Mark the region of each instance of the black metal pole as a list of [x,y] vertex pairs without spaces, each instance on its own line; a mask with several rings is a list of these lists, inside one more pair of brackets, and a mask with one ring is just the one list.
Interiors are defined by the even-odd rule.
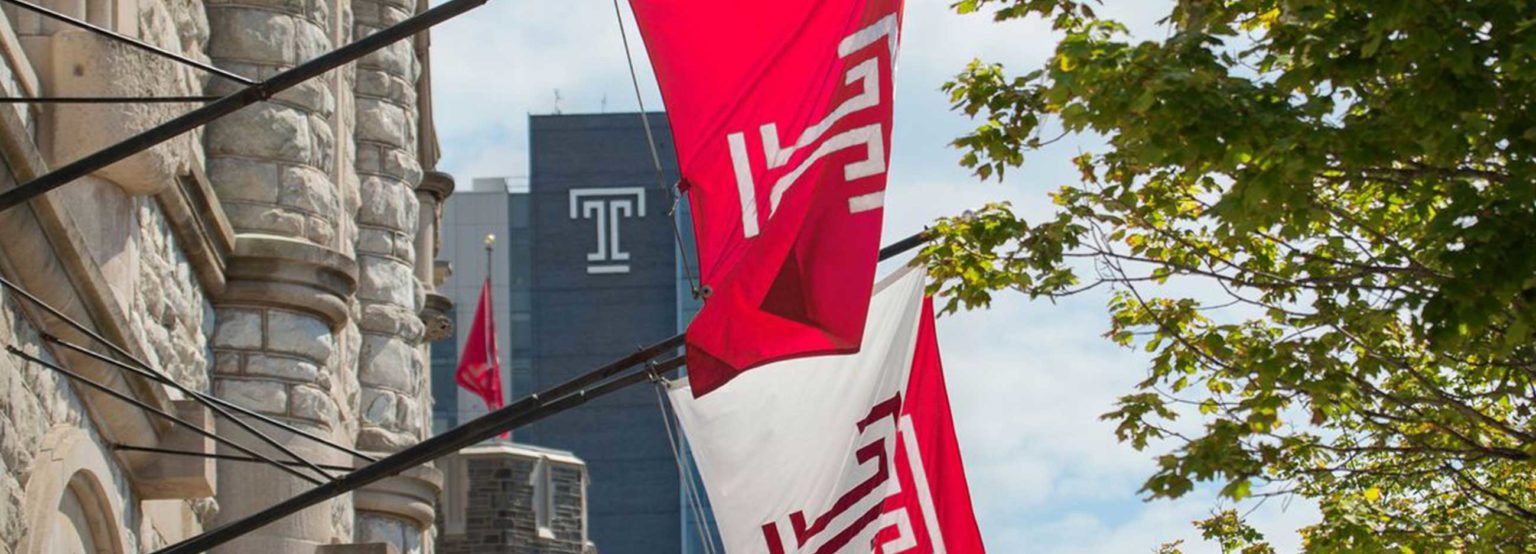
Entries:
[[[196,452],[179,450],[121,444],[113,444],[112,448],[116,450],[151,453],[177,456],[196,457],[212,459],[259,463],[263,461],[252,457],[225,454]],[[318,466],[332,471],[346,472],[354,471],[355,467],[324,464]],[[299,462],[290,462],[284,461],[283,465],[296,466]]]
[[929,229],[925,229],[897,241],[880,249],[878,257],[879,261],[886,261],[896,256],[906,252],[926,243],[934,238],[933,234]]
[[61,374],[76,382],[80,383],[147,412],[157,415],[171,422],[184,427],[198,434],[257,458],[317,486],[327,482],[321,481],[239,444],[219,436],[200,427],[105,385],[96,382],[56,364],[35,357],[12,345],[8,345],[5,349],[12,354],[27,361],[38,364]]
[[[0,286],[8,290],[101,345],[105,346],[114,353],[132,362],[140,368],[149,371],[153,371],[148,363],[136,357],[122,347],[60,311],[21,287],[0,276]],[[287,424],[255,411],[211,395],[201,395],[204,399],[228,409],[250,417],[279,429],[301,436],[331,448],[371,462],[377,461],[378,458],[334,442],[307,431]]]
[[442,4],[280,73],[264,81],[246,87],[205,106],[189,112],[120,142],[51,171],[0,195],[0,211],[7,210],[38,196],[157,145],[251,104],[268,99],[274,95],[481,5],[488,0],[449,0]]
[[206,71],[245,85],[253,85],[255,81],[205,63],[160,48],[116,32],[41,6],[18,0],[0,0],[18,7],[38,14],[97,34],[174,61]]
[[[676,356],[661,362],[648,362],[645,371],[634,372],[609,380],[625,370],[683,345],[685,335],[677,334],[540,393],[527,396],[514,403],[423,441],[374,463],[245,518],[231,522],[156,552],[155,554],[185,554],[204,551],[233,540],[239,536],[314,505],[521,426],[670,371],[683,365],[684,357]],[[919,246],[933,237],[926,229],[880,250],[879,259],[883,261]]]
[[204,94],[199,96],[163,96],[141,97],[0,97],[0,104],[125,104],[142,103],[146,104],[159,103],[196,103],[216,101],[223,97]]
[[655,375],[663,374],[683,365],[683,357],[675,357],[665,361],[648,365],[646,371],[637,371],[594,387],[549,400],[540,395],[531,395],[515,403],[405,449],[376,463],[365,466],[335,480],[307,491],[260,512],[209,530],[204,533],[160,550],[155,554],[185,554],[206,551],[289,515],[455,451],[493,437],[505,431],[540,419],[632,385],[645,382]]

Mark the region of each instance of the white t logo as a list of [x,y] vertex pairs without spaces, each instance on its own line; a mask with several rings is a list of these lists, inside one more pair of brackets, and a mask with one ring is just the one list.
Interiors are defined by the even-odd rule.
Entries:
[[596,235],[596,250],[586,254],[587,274],[624,274],[630,272],[630,254],[622,249],[620,239],[620,219],[625,218],[643,218],[646,214],[646,197],[644,187],[623,187],[619,188],[604,188],[570,189],[569,194],[569,219],[594,219]]

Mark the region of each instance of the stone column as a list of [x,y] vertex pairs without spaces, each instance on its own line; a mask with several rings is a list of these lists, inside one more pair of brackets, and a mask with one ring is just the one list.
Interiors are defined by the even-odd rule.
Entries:
[[420,206],[419,215],[419,227],[415,242],[418,255],[415,270],[418,279],[427,290],[429,295],[436,290],[435,275],[435,261],[441,242],[439,227],[443,202],[454,192],[455,183],[452,175],[439,171],[427,171],[416,189],[416,196]]
[[[439,269],[436,258],[441,246],[440,226],[443,201],[454,191],[454,180],[449,174],[437,171],[427,171],[417,190],[417,196],[420,207],[420,226],[416,240],[418,253],[426,252],[431,255],[418,254],[416,269],[417,278],[426,290],[425,303],[419,315],[425,325],[425,334],[420,354],[426,367],[430,368],[430,343],[451,336],[453,331],[453,321],[448,312],[454,307],[452,300],[438,293],[437,289],[445,275]],[[426,408],[427,426],[431,427],[430,393],[427,398],[429,403]],[[430,392],[430,375],[426,375],[427,381],[424,385]]]
[[[427,370],[419,349],[425,329],[419,316],[426,292],[416,274],[417,255],[431,257],[431,252],[416,252],[420,211],[415,190],[423,175],[417,155],[418,125],[416,81],[420,70],[411,41],[400,41],[360,60],[355,71],[356,171],[360,180],[356,250],[358,259],[361,348],[358,371],[362,418],[357,447],[382,454],[395,452],[422,439],[429,430]],[[357,493],[357,542],[391,542],[405,554],[430,550],[429,533],[434,517],[432,508],[441,479],[435,469],[427,467],[386,480]],[[352,5],[355,19],[354,35],[362,37],[406,19],[417,9],[416,0],[355,0]]]
[[[345,444],[353,441],[352,416],[356,398],[337,336],[350,319],[349,299],[356,286],[356,265],[342,236],[350,223],[338,184],[336,131],[347,119],[337,117],[336,72],[331,72],[210,124],[204,137],[209,178],[238,237],[228,270],[228,291],[214,302],[217,325],[213,337],[215,392],[223,397]],[[331,50],[339,40],[336,21],[347,0],[208,0],[209,56],[221,67],[260,80]],[[223,553],[311,552],[321,544],[353,542],[351,500],[339,498],[256,530],[217,551]],[[311,485],[286,473],[261,465],[219,461],[218,523],[232,521],[309,489]],[[347,465],[356,460],[306,440],[279,433],[275,437],[313,462]],[[218,431],[244,444],[259,444],[222,420]],[[237,85],[216,78],[209,80],[210,93],[231,93]]]

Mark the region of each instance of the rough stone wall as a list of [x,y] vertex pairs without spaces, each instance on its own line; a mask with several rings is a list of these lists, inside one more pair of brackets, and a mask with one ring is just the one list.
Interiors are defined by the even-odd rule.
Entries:
[[337,409],[327,392],[332,372],[328,366],[334,352],[334,338],[326,325],[313,316],[276,308],[226,308],[219,311],[220,324],[215,333],[217,390],[220,397],[248,408],[297,420],[318,427],[331,426],[337,419]]
[[208,390],[208,353],[204,327],[208,304],[207,295],[158,202],[152,197],[125,195],[114,183],[89,176],[55,194],[67,208],[67,213],[86,250],[103,273],[115,301],[127,320],[131,337],[140,344],[146,362],[177,379],[179,383],[204,392]]
[[590,552],[582,549],[585,544],[584,514],[586,509],[585,498],[586,477],[584,471],[574,467],[557,464],[551,467],[552,493],[554,497],[553,503],[555,510],[551,523],[554,539],[546,551],[550,552],[573,553]]
[[[421,440],[431,427],[421,312],[424,291],[417,265],[420,124],[417,81],[421,68],[411,41],[405,41],[217,121],[203,129],[93,175],[56,193],[67,209],[147,361],[180,382],[340,442],[389,453]],[[92,11],[109,6],[103,25],[252,79],[263,79],[407,17],[418,7],[411,0],[139,0],[132,14],[105,0],[39,0],[45,5]],[[6,8],[42,86],[25,92],[22,78],[0,62],[0,85],[10,97],[44,93],[85,96],[231,93],[239,85]],[[72,389],[47,369],[22,367],[0,353],[0,554],[13,554],[26,530],[22,500],[38,442],[60,425],[83,429],[108,461],[116,459],[96,435]],[[276,469],[243,462],[219,461],[216,500],[156,500],[141,511],[125,475],[113,460],[109,484],[125,507],[114,524],[142,549],[183,539],[199,525],[232,521],[306,490],[310,485]],[[432,553],[431,492],[395,508],[375,494],[364,511],[362,496],[349,495],[263,528],[218,550],[222,552],[308,552],[321,543],[387,542],[408,553]],[[55,166],[185,111],[188,106],[159,104],[32,109],[12,106],[38,134],[44,156]],[[236,236],[225,270],[229,286],[201,285],[208,263],[194,266],[175,237],[185,231],[153,195],[200,166]],[[5,296],[0,294],[0,344],[19,344],[42,356],[36,334]],[[357,461],[299,438],[274,431],[273,437],[311,461],[347,465]],[[248,445],[259,443],[222,420],[218,434]],[[400,481],[433,492],[429,472]],[[196,519],[160,525],[158,514]]]
[[[208,300],[155,198],[126,196],[124,190],[152,191],[170,184],[167,173],[133,173],[147,167],[177,172],[202,161],[196,132],[152,157],[150,164],[134,162],[83,180],[55,196],[86,250],[109,280],[109,293],[128,317],[128,336],[139,343],[147,361],[194,390],[208,390],[208,351],[203,329]],[[58,498],[27,498],[28,487],[72,477],[58,472],[70,462],[56,459],[49,442],[61,436],[82,436],[93,459],[109,461],[92,473],[119,509],[107,515],[129,549],[150,549],[182,537],[161,535],[163,522],[142,512],[129,478],[91,420],[69,380],[48,369],[0,353],[0,554],[9,554],[47,530],[28,528],[29,507],[51,507]],[[162,94],[196,94],[202,91],[202,77],[193,70],[159,61],[150,65],[140,53],[86,35],[52,36],[63,28],[9,8],[5,17],[26,47],[27,67],[16,69],[0,62],[0,79],[9,97],[52,92],[65,95]],[[115,20],[100,22],[160,47],[201,60],[208,31],[203,5],[199,0],[136,3],[138,11],[114,13]],[[48,122],[48,131],[72,136],[82,122],[94,126],[95,134],[51,150],[40,144],[41,154],[53,164],[63,163],[71,148],[94,149],[104,140],[115,140],[167,116],[168,105],[116,110],[109,118],[96,118],[101,107],[69,111],[64,107],[36,108],[18,104],[15,108],[30,131],[38,131],[37,122]],[[16,345],[34,356],[53,360],[16,298],[0,291],[0,344]],[[77,82],[64,82],[45,65],[53,51],[67,49],[98,64],[73,69]],[[166,513],[187,514],[199,523],[217,507],[210,499],[158,501]],[[41,90],[23,93],[18,71],[42,74]],[[122,182],[126,176],[146,177],[133,182]],[[133,79],[115,79],[123,73],[134,74]],[[79,84],[94,81],[80,94]]]
[[[213,323],[206,318],[213,313],[206,291],[197,279],[184,251],[180,246],[159,204],[151,197],[138,197],[134,200],[138,232],[135,238],[138,270],[127,313],[132,334],[141,343],[144,360],[184,386],[203,393],[211,393],[209,340],[204,330]],[[146,516],[140,526],[140,544],[147,551],[164,547],[183,538],[182,533],[208,526],[218,511],[218,502],[210,497],[178,501],[170,500],[159,502],[181,502],[197,524],[195,528]],[[182,399],[185,395],[166,387],[172,398]],[[180,512],[173,509],[167,519],[179,519]],[[131,522],[123,521],[122,526],[131,528]]]
[[[357,70],[356,64],[349,64],[331,73],[337,76],[331,88],[337,99],[336,113],[332,120],[333,134],[341,139],[335,142],[335,152],[331,174],[337,187],[342,216],[338,224],[336,248],[355,261],[357,234],[357,214],[361,204],[359,180],[355,170],[356,150],[355,141],[349,138],[355,133],[356,125],[354,92]],[[362,340],[358,323],[362,315],[362,308],[355,294],[347,298],[349,316],[337,333],[337,366],[346,370],[337,372],[340,398],[344,399],[342,433],[353,443],[360,427],[360,389],[357,370]],[[318,2],[333,1],[335,16],[331,22],[331,31],[335,45],[350,43],[355,39],[352,0],[311,0]],[[331,515],[333,532],[338,536],[355,536],[356,519],[352,496],[348,495],[334,502]]]
[[[332,89],[335,72],[301,83],[270,100],[240,110],[207,126],[207,172],[236,231],[268,234],[302,240],[333,249],[338,247],[336,232],[341,213],[336,186],[330,175],[337,140],[330,119],[336,112],[336,99]],[[214,0],[207,4],[212,31],[208,50],[219,67],[251,78],[264,79],[333,48],[329,29],[334,5],[327,1],[295,2],[280,0]],[[228,94],[239,87],[226,81],[213,80],[209,89],[216,94]]]
[[[358,297],[363,311],[359,324],[363,336],[358,376],[362,390],[362,429],[357,440],[360,448],[391,453],[422,439],[425,428],[426,373],[418,351],[424,329],[420,318],[423,290],[415,274],[415,244],[419,209],[415,189],[423,174],[417,159],[416,60],[410,41],[401,41],[358,61],[355,92],[357,167],[362,203],[357,215],[358,235],[356,246],[359,269]],[[399,0],[358,0],[353,3],[356,21],[355,36],[364,36],[409,17],[415,3]]]
[[[64,197],[66,210],[89,251],[103,271],[149,363],[194,389],[208,391],[206,338],[203,329],[207,298],[158,203],[150,196],[131,196],[124,191],[154,191],[170,185],[174,175],[202,162],[201,131],[196,131],[160,150],[151,165],[165,172],[126,171],[118,166],[85,178],[55,195]],[[5,13],[41,81],[39,87],[56,95],[116,95],[200,94],[208,74],[72,28],[47,18],[8,5]],[[133,4],[138,10],[127,14],[100,0],[71,3],[41,1],[46,6],[77,15],[191,59],[208,61],[204,49],[210,31],[202,0],[143,1]],[[43,146],[43,154],[55,166],[185,110],[184,105],[35,106],[31,111],[40,113],[58,147]],[[63,76],[54,65],[78,63],[80,58],[96,63],[73,67]],[[14,72],[6,66],[3,71],[8,91],[18,86]],[[146,163],[131,161],[124,166],[144,168]]]
[[[362,59],[356,64],[355,103],[355,163],[361,203],[357,215],[358,301],[362,312],[357,324],[362,338],[357,370],[361,392],[361,428],[356,441],[360,449],[391,453],[420,441],[427,431],[427,373],[419,350],[425,329],[420,317],[425,292],[415,272],[419,208],[415,190],[422,177],[417,151],[416,79],[419,71],[411,41],[400,41]],[[358,509],[358,542],[389,542],[405,553],[431,552],[429,525],[392,513]],[[416,4],[407,0],[354,0],[354,36],[363,37],[411,16]]]
[[356,540],[360,543],[385,543],[392,544],[400,554],[422,554],[432,552],[430,538],[422,533],[415,524],[406,519],[375,513],[359,511],[357,518]]
[[[339,144],[350,140],[350,131],[338,117],[338,90],[342,72],[330,72],[277,95],[273,100],[247,107],[209,125],[206,132],[207,174],[237,235],[237,258],[259,248],[264,258],[255,265],[273,264],[273,271],[319,271],[307,265],[317,258],[345,258],[350,246],[345,235],[350,219],[337,158]],[[270,295],[260,292],[217,303],[218,326],[212,339],[215,356],[214,379],[218,395],[344,443],[351,443],[349,418],[356,398],[348,386],[351,370],[345,340],[345,323],[312,311],[303,298],[282,297],[276,288]],[[207,6],[210,27],[209,54],[220,68],[261,80],[326,52],[347,39],[337,18],[345,18],[345,3],[328,0],[212,0]],[[352,542],[350,499],[329,502],[259,531],[221,550],[227,552],[288,551],[334,542]],[[249,477],[240,480],[220,479],[221,522],[254,512],[308,488],[309,484],[269,468],[220,462],[219,474]],[[346,464],[354,461],[310,442],[289,437],[287,445],[316,461]],[[214,80],[209,89],[220,94],[234,91],[234,85]],[[262,287],[261,277],[242,276],[252,281],[249,287]]]
[[[64,378],[48,369],[24,362],[8,353],[0,356],[0,554],[9,554],[18,550],[21,542],[30,533],[24,511],[25,489],[37,462],[37,455],[46,434],[58,425],[85,429],[101,452],[107,452],[106,446],[84,419],[84,406]],[[44,349],[36,329],[17,308],[19,300],[0,290],[0,344],[17,346],[31,355],[51,361],[53,357]],[[125,499],[133,499],[127,478],[118,470],[100,477],[106,481],[110,493]],[[119,524],[126,534],[137,528],[139,514],[134,509],[122,514],[113,514],[120,518]],[[130,535],[129,544],[138,544]],[[136,506],[136,502],[128,501],[125,505]]]
[[138,229],[138,270],[137,286],[127,313],[133,333],[144,346],[145,360],[183,385],[201,392],[209,391],[207,338],[204,332],[205,316],[209,311],[207,295],[196,278],[183,250],[179,248],[161,209],[151,198],[139,197],[136,201]]
[[550,465],[554,512],[549,521],[553,537],[540,535],[536,522],[533,473],[539,461],[533,458],[509,456],[475,456],[465,458],[467,477],[467,499],[465,503],[465,531],[462,535],[442,533],[438,536],[437,550],[441,554],[582,554],[584,545],[585,476],[581,467],[555,463]]

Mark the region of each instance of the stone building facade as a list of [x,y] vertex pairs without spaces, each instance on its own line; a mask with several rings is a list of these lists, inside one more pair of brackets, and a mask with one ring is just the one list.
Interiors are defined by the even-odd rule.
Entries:
[[[430,435],[427,342],[445,332],[447,302],[433,292],[441,274],[433,267],[440,204],[453,188],[452,178],[432,170],[439,155],[431,117],[426,35],[395,45],[0,214],[0,274],[179,383],[380,458]],[[272,505],[313,486],[288,473],[257,463],[149,453],[135,447],[236,455],[240,453],[10,353],[0,352],[0,554],[147,552]],[[47,8],[251,79],[265,78],[426,9],[426,0],[32,0]],[[14,97],[219,95],[238,90],[239,84],[6,4],[0,23],[0,95]],[[230,553],[345,552],[366,545],[408,553],[433,553],[440,471],[423,466],[267,526],[217,550]],[[192,103],[0,104],[0,192],[188,110]],[[281,455],[177,390],[61,347],[48,336],[106,351],[84,334],[9,291],[0,291],[0,347],[13,347],[273,457]],[[311,462],[353,467],[366,461],[258,423],[271,437]]]
[[586,464],[569,452],[515,444],[500,443],[471,447],[442,459],[440,465],[444,473],[444,500],[441,510],[438,550],[439,554],[596,554],[599,550],[587,538],[587,489],[589,482]]

